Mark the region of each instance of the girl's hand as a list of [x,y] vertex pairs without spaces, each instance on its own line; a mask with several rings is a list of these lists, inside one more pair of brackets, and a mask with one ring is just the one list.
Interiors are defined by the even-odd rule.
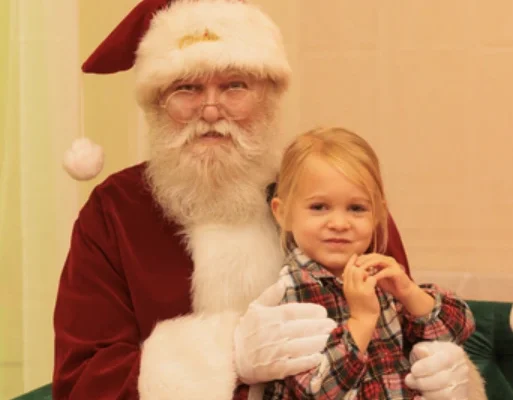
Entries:
[[362,268],[358,268],[355,264],[357,256],[353,255],[348,261],[342,274],[344,294],[348,303],[351,317],[357,320],[374,327],[380,314],[380,306],[375,289],[376,283],[376,278],[368,275]]
[[359,256],[356,261],[356,265],[363,271],[374,277],[378,285],[383,291],[387,292],[400,301],[408,297],[418,286],[409,278],[404,269],[394,258],[376,253],[371,253]]

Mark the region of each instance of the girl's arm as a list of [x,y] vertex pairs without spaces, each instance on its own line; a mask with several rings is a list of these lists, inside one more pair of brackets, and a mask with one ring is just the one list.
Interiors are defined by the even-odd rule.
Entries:
[[430,311],[424,315],[414,312],[418,310],[407,301],[404,303],[397,301],[397,310],[401,317],[401,324],[405,338],[409,342],[413,343],[423,340],[433,340],[450,341],[460,344],[466,340],[475,330],[475,324],[473,316],[467,304],[453,293],[448,291],[444,291],[434,284],[419,285],[423,292],[432,298],[434,304]]
[[328,340],[325,350],[321,353],[322,361],[318,367],[306,372],[285,378],[283,381],[276,381],[269,384],[266,390],[264,399],[283,399],[287,393],[297,399],[310,399],[323,400],[351,398],[351,394],[356,392],[361,380],[367,371],[368,355],[359,350],[346,324],[342,324],[333,330]]
[[[321,400],[349,398],[359,385],[367,370],[368,356],[366,352],[366,326],[361,326],[360,321],[350,319],[340,324],[330,333],[325,349],[320,353],[321,362],[319,366],[306,372],[287,377],[283,380],[270,383],[266,388],[264,400],[285,398],[287,394],[296,399],[316,399]],[[310,301],[322,305],[328,308],[337,306],[332,302],[333,294],[317,283],[305,283],[306,278],[300,283],[286,273],[287,267],[282,270],[281,279],[285,281],[287,288],[282,302],[287,303]],[[358,346],[364,346],[363,352]]]

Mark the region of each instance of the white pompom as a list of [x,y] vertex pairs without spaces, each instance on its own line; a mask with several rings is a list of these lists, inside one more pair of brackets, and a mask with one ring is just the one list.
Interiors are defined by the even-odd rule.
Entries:
[[74,140],[70,149],[65,152],[63,162],[63,167],[72,178],[81,181],[89,180],[97,176],[102,170],[104,162],[104,155],[102,147],[94,143],[87,138],[80,138]]

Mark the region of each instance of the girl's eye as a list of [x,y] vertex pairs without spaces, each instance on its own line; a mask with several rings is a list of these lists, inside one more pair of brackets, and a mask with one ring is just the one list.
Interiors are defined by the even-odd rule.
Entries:
[[311,210],[318,211],[326,210],[327,208],[327,206],[325,204],[321,203],[314,203],[309,206],[309,207]]
[[366,206],[359,204],[353,204],[349,206],[349,209],[350,211],[359,213],[360,212],[364,212],[368,211],[368,208]]

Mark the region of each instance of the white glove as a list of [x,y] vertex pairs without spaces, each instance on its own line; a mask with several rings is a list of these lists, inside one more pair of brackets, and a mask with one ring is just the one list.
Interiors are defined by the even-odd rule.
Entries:
[[410,355],[410,360],[412,364],[411,373],[406,376],[406,383],[410,388],[418,390],[422,393],[423,399],[428,400],[468,400],[469,369],[463,349],[459,346],[450,342],[423,342],[419,343],[414,346]]
[[270,287],[257,299],[250,304],[246,313],[242,316],[234,334],[235,358],[236,371],[240,380],[247,384],[252,384],[279,379],[305,371],[318,366],[322,358],[320,353],[325,347],[329,334],[336,326],[335,321],[327,318],[327,312],[325,308],[319,305],[308,303],[294,303],[278,305],[285,292],[284,282],[279,281]]

